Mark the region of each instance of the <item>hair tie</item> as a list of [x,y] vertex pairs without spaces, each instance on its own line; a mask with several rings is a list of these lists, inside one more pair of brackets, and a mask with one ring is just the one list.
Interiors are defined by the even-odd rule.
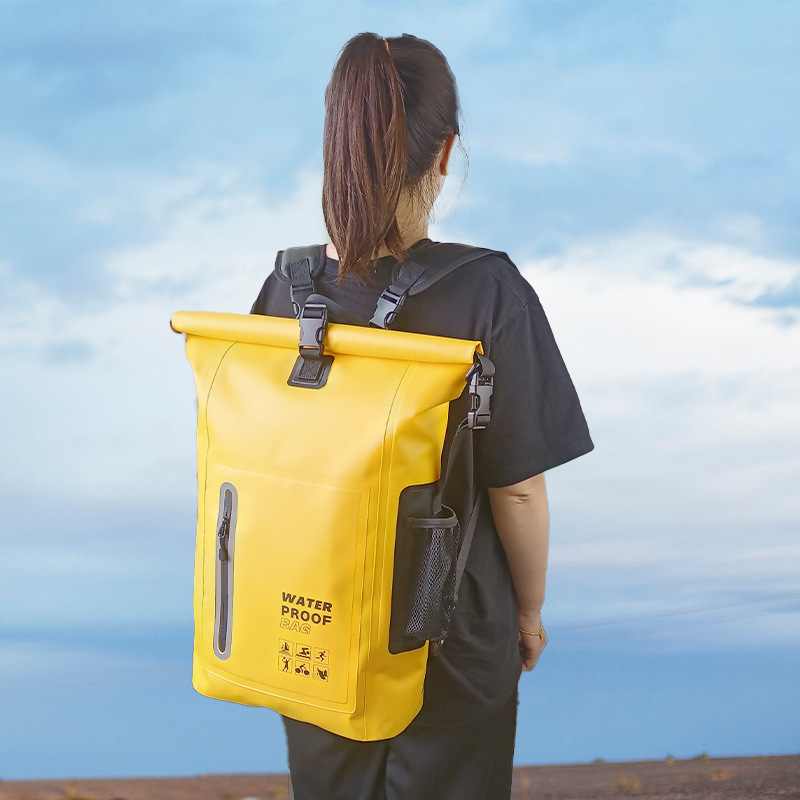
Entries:
[[391,52],[390,51],[389,45],[388,41],[384,38],[382,40],[386,49],[387,53]]

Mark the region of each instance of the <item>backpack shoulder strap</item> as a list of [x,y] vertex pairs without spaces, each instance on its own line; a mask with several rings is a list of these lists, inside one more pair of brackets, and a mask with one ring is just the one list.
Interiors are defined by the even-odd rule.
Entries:
[[[435,243],[414,257],[414,261],[424,266],[424,274],[414,281],[409,291],[409,295],[415,295],[427,289],[454,271],[468,263],[489,255],[499,255],[508,259],[506,255],[493,250],[457,243]],[[407,262],[403,262],[396,269],[398,273],[402,273]]]
[[[497,255],[508,260],[508,255],[499,251],[457,243],[432,243],[413,253],[414,257],[396,265],[393,271],[391,284],[382,292],[369,325],[386,329],[390,327],[407,296],[419,294],[464,265],[488,255]],[[290,284],[292,305],[296,318],[311,295],[316,293],[314,281],[323,273],[326,259],[326,245],[311,246],[287,248],[277,254],[274,271],[279,281]],[[355,317],[343,321],[357,323]]]
[[326,258],[325,245],[313,245],[311,246],[289,248],[278,252],[275,265],[275,275],[281,281],[290,283],[291,300],[295,316],[299,317],[300,311],[314,290],[314,279],[318,278],[323,272]]
[[389,328],[408,297],[424,291],[457,269],[471,262],[488,255],[496,255],[508,259],[506,255],[497,251],[456,243],[432,243],[414,254],[412,258],[398,264],[393,271],[392,282],[379,298],[374,315],[370,321],[370,325],[383,328]]

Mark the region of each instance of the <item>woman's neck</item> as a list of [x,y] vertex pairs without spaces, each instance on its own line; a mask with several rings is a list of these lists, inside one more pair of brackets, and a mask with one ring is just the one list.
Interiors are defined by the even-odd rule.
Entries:
[[[428,237],[428,220],[420,221],[415,224],[404,226],[398,216],[398,224],[403,248],[407,249],[419,241]],[[391,255],[389,250],[385,245],[381,245],[378,256],[381,257]]]
[[[406,230],[401,229],[401,236],[404,249],[407,249],[419,241],[428,237],[427,222],[425,225]],[[337,261],[339,260],[338,253],[335,247],[331,242],[326,245],[326,253],[327,257]],[[378,252],[378,258],[391,255],[391,251],[383,244]]]
[[[428,222],[431,209],[426,207],[421,215],[419,201],[415,201],[410,194],[404,190],[401,194],[397,209],[396,218],[401,237],[403,248],[407,249],[417,242],[428,237]],[[330,258],[339,261],[338,254],[333,244],[329,243],[326,247],[326,255]],[[378,258],[391,255],[389,249],[384,245],[379,249]]]

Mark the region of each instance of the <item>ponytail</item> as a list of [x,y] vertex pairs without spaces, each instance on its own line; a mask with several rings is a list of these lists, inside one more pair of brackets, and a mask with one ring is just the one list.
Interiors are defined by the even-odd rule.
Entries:
[[350,273],[362,279],[376,260],[380,247],[385,244],[397,260],[403,260],[405,254],[396,220],[396,213],[401,191],[406,181],[406,124],[401,81],[384,40],[372,34],[360,34],[347,43],[338,61],[326,92],[326,113],[323,149],[324,172],[323,195],[323,212],[327,228],[340,259],[339,280]]
[[406,34],[385,40],[372,33],[359,34],[346,43],[334,68],[325,96],[323,212],[327,230],[339,255],[339,282],[349,274],[360,280],[365,279],[384,245],[399,262],[406,256],[396,216],[402,189],[417,190],[430,170],[447,137],[459,133],[457,91],[454,77],[442,53],[431,43]]

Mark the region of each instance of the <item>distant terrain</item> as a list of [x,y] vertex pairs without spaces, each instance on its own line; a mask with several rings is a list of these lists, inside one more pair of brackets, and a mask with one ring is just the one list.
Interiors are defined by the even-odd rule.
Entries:
[[[673,760],[524,767],[515,768],[513,800],[586,800],[633,797],[643,800],[765,800],[769,798],[800,798],[800,755],[733,758],[710,758],[703,756],[689,760]],[[287,775],[202,775],[186,778],[98,779],[73,779],[38,781],[0,781],[0,800],[288,800]]]

